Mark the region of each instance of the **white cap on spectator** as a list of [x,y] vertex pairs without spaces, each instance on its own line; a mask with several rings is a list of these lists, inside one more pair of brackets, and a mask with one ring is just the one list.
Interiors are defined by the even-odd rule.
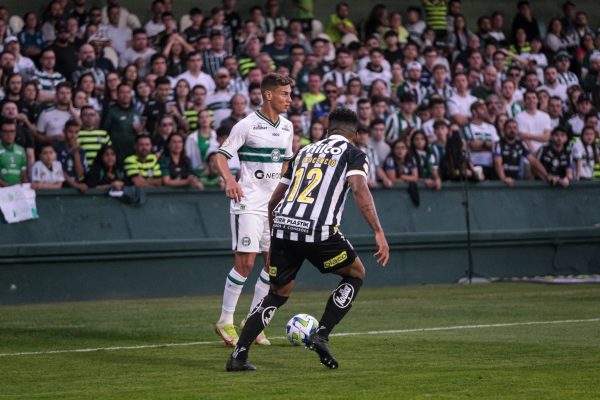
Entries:
[[12,35],[7,37],[6,37],[4,41],[4,44],[7,44],[13,42],[18,42],[18,38],[16,36]]
[[415,61],[411,62],[407,65],[407,71],[410,70],[415,69],[420,71],[422,68],[421,64]]
[[598,51],[593,51],[589,59],[590,61],[599,60],[600,60],[600,52]]

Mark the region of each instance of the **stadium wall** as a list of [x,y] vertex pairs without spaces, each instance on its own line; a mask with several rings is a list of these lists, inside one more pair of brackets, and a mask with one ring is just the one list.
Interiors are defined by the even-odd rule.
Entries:
[[[140,207],[126,204],[99,191],[91,191],[83,195],[67,189],[59,191],[37,191],[39,219],[11,225],[0,223],[0,304],[95,299],[178,296],[221,293],[225,276],[232,264],[228,202],[221,191],[196,191],[159,188],[147,191],[147,203]],[[577,182],[567,189],[550,187],[540,182],[526,182],[509,189],[498,182],[469,185],[474,266],[476,274],[489,277],[530,276],[544,274],[585,274],[600,273],[600,184]],[[372,254],[375,250],[373,236],[349,197],[341,230],[350,238],[367,266],[367,285],[373,286],[454,282],[466,273],[467,263],[465,218],[462,184],[447,184],[440,193],[421,188],[419,208],[412,204],[406,187],[374,191],[374,198],[392,250],[389,268],[383,269],[375,264]],[[298,290],[332,288],[337,277],[321,275],[307,264],[299,274]]]

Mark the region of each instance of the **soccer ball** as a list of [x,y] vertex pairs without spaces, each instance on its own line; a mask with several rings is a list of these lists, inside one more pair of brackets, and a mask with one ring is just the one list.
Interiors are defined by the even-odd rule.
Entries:
[[306,314],[297,314],[289,320],[286,326],[286,334],[289,341],[294,345],[306,345],[308,342],[309,336],[317,330],[319,322],[313,316]]

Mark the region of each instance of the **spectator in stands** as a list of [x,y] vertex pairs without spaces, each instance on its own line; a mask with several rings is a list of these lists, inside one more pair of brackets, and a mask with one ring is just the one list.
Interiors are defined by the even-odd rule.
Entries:
[[44,41],[42,33],[39,29],[37,16],[35,12],[31,11],[24,14],[24,20],[25,25],[22,31],[17,35],[24,55],[33,59],[37,60],[44,47]]
[[103,18],[103,33],[110,42],[112,48],[120,55],[124,54],[127,49],[127,45],[130,41],[132,37],[132,30],[123,20],[123,16],[128,15],[127,11],[116,4],[111,4],[107,9],[107,19]]
[[72,75],[72,81],[77,83],[84,74],[91,74],[94,79],[95,86],[94,91],[101,94],[104,90],[105,82],[105,73],[97,64],[96,54],[93,46],[89,44],[84,44],[79,48],[78,57],[79,61],[78,66],[74,71]]
[[65,124],[68,120],[72,119],[79,123],[80,121],[78,112],[73,106],[71,98],[71,85],[67,82],[61,82],[56,89],[56,97],[55,106],[46,110],[41,113],[37,122],[36,142],[43,143],[56,143],[64,140],[64,136],[63,132]]
[[414,97],[417,104],[420,104],[426,101],[425,100],[427,95],[427,89],[421,82],[422,67],[420,63],[414,61],[409,63],[406,67],[407,75],[407,80],[403,84],[398,87],[397,92],[397,96],[399,100],[401,98],[403,93],[412,93]]
[[166,114],[160,118],[157,122],[156,128],[151,136],[152,144],[152,153],[156,155],[159,159],[166,149],[169,138],[173,133],[177,133],[177,125],[173,116]]
[[152,142],[149,135],[141,134],[136,137],[135,144],[135,153],[125,158],[124,167],[126,178],[126,183],[138,187],[156,187],[162,185],[162,174],[158,159],[152,152]]
[[63,185],[65,179],[61,164],[56,159],[56,153],[53,147],[50,143],[45,143],[40,145],[40,151],[38,156],[39,160],[35,162],[32,168],[31,184],[31,188],[36,189],[60,189]]
[[56,38],[49,48],[53,50],[56,58],[56,71],[65,77],[71,77],[77,66],[78,58],[78,47],[75,45],[69,42],[70,35],[66,21],[57,21],[55,29]]
[[600,146],[596,140],[596,130],[591,126],[587,126],[583,128],[581,135],[581,139],[574,142],[571,149],[573,162],[574,178],[576,180],[590,180],[594,178],[594,170],[596,165],[600,164]]
[[528,90],[524,95],[525,110],[517,115],[516,119],[519,129],[519,137],[524,140],[529,149],[533,153],[537,153],[538,149],[550,140],[550,118],[548,114],[537,109],[538,103],[538,96],[536,92]]
[[494,158],[494,165],[496,176],[508,186],[513,186],[516,180],[524,179],[525,175],[524,165],[524,161],[527,160],[531,166],[532,170],[536,172],[536,175],[545,178],[545,171],[543,167],[518,136],[518,123],[513,119],[508,119],[504,125],[504,134],[499,141],[495,143],[493,152]]
[[486,179],[494,179],[495,175],[493,161],[492,151],[495,143],[499,141],[496,129],[493,125],[486,122],[488,115],[486,104],[482,100],[478,100],[470,106],[472,117],[472,121],[465,126],[463,131],[470,151],[470,159],[474,166],[478,166],[482,168],[484,175]]
[[[568,133],[570,137],[580,138],[583,129],[585,124],[585,116],[592,111],[592,104],[590,99],[587,94],[583,94],[578,97],[577,101],[576,110],[577,112],[567,121],[567,125],[563,127],[568,128]],[[598,111],[594,110],[595,114]]]
[[207,163],[207,167],[201,176],[200,181],[204,187],[214,187],[218,188],[223,189],[225,188],[225,184],[221,177],[219,173],[216,158],[217,151],[214,151],[208,154],[206,162]]
[[248,115],[249,111],[247,105],[247,101],[245,97],[239,94],[235,94],[231,99],[231,111],[230,115],[221,122],[220,128],[224,128],[225,132],[230,132],[234,125],[243,118]]
[[90,188],[106,189],[107,188],[114,190],[122,190],[124,186],[125,174],[122,168],[118,163],[116,153],[113,147],[108,144],[104,144],[99,150],[93,164],[85,178],[85,184]]
[[482,84],[472,90],[471,93],[474,96],[484,101],[488,96],[496,93],[498,85],[497,72],[496,68],[492,65],[489,65],[484,68],[483,73],[483,80]]
[[216,30],[211,33],[210,38],[210,49],[203,52],[203,70],[210,76],[214,77],[219,69],[223,68],[225,58],[227,54],[225,37],[221,31]]
[[81,122],[82,124],[78,136],[78,141],[81,148],[85,153],[85,159],[88,166],[92,167],[94,162],[101,147],[106,144],[111,144],[109,135],[106,130],[102,130],[98,128],[100,121],[97,111],[90,105],[86,105],[80,109]]
[[191,162],[185,153],[184,146],[184,136],[176,132],[168,136],[165,152],[160,156],[159,163],[161,168],[162,180],[163,185],[171,187],[178,187],[189,186],[198,189],[203,189],[204,186],[197,177],[193,175]]
[[541,163],[545,171],[546,180],[552,185],[558,185],[567,187],[573,178],[573,169],[570,152],[566,146],[568,138],[567,132],[564,128],[558,127],[552,130],[550,142],[540,148],[537,154],[537,158]]
[[391,179],[386,174],[382,167],[383,162],[379,160],[377,153],[373,147],[369,143],[369,131],[359,127],[356,143],[355,143],[358,148],[366,154],[369,162],[369,174],[367,178],[367,183],[370,189],[381,188],[380,180],[385,187],[391,187],[393,183]]
[[[107,6],[103,7],[101,11],[102,15],[102,24],[109,24],[111,21],[111,7],[119,7],[119,10],[115,24],[119,28],[127,27],[131,29],[135,29],[140,27],[138,18],[133,14],[129,12],[126,8],[119,6],[120,0],[107,0]],[[168,10],[166,1],[165,3],[165,9]]]
[[152,134],[155,132],[157,123],[167,112],[167,105],[170,89],[170,81],[164,77],[156,78],[155,85],[156,88],[151,99],[145,104],[144,110],[142,115],[146,120],[145,128],[147,132]]
[[[338,46],[345,41],[350,41],[357,37],[358,32],[349,17],[349,5],[344,2],[339,2],[336,6],[336,12],[330,16],[325,32],[329,37],[334,45]],[[349,37],[345,39],[348,34]]]
[[17,132],[17,125],[16,120],[7,118],[3,116],[0,120],[0,187],[4,187],[27,182],[27,157],[25,149],[21,146],[15,143]]
[[397,113],[393,113],[385,122],[385,135],[386,141],[389,145],[400,138],[405,138],[405,136],[407,129],[412,128],[421,129],[422,121],[415,113],[417,109],[417,99],[413,92],[408,91],[400,94],[399,100],[400,106],[400,111]]
[[32,77],[34,73],[36,68],[34,62],[30,58],[25,56],[21,54],[20,43],[16,36],[11,36],[7,37],[4,41],[4,50],[10,52],[15,58],[14,70],[12,71],[15,73],[19,73],[28,80]]
[[211,150],[218,148],[217,136],[213,123],[212,111],[208,110],[199,111],[198,120],[198,129],[189,135],[186,140],[185,147],[186,154],[190,159],[194,175],[198,177],[201,176],[206,167],[206,159]]
[[215,89],[215,84],[212,77],[202,71],[203,59],[199,52],[193,52],[188,54],[186,65],[186,72],[180,75],[176,78],[177,80],[184,79],[187,81],[192,88],[198,85],[202,85],[207,90],[207,94],[212,94]]
[[111,141],[115,149],[119,162],[134,152],[135,137],[144,130],[139,116],[133,106],[132,99],[132,89],[129,85],[122,83],[117,87],[117,104],[110,108],[104,121],[103,129],[109,132]]
[[403,139],[399,139],[392,143],[390,155],[386,159],[384,165],[386,175],[393,183],[412,182],[416,183],[419,179],[417,166],[412,156],[409,151],[408,146]]
[[448,114],[452,120],[462,126],[466,125],[471,117],[470,106],[478,99],[469,93],[469,86],[467,76],[463,73],[456,73],[454,76],[454,86],[457,92],[449,98],[447,102]]
[[146,32],[143,28],[136,28],[132,34],[131,47],[127,47],[119,56],[119,67],[123,68],[130,64],[136,65],[141,76],[145,76],[150,69],[150,62],[151,58],[157,51],[148,46],[148,36]]
[[220,126],[221,122],[231,114],[231,100],[234,93],[230,91],[230,77],[229,72],[226,68],[222,67],[218,69],[215,75],[216,87],[214,92],[207,97],[206,103],[207,108],[213,112],[213,122],[216,127]]
[[523,29],[527,39],[529,40],[534,37],[540,37],[539,26],[537,20],[533,17],[529,2],[526,0],[522,0],[517,3],[518,12],[515,16],[513,20],[512,27],[512,37],[516,39],[516,34],[518,29]]
[[65,138],[64,142],[59,142],[55,147],[58,160],[61,164],[65,179],[64,183],[67,187],[71,187],[83,192],[87,189],[87,185],[83,181],[88,168],[85,151],[81,147],[78,140],[79,126],[75,121],[70,120],[66,122],[64,129],[64,134]]
[[145,31],[149,37],[153,37],[165,30],[165,26],[162,22],[161,16],[165,11],[165,5],[163,0],[154,0],[152,3],[152,12],[153,16],[144,26]]
[[419,180],[424,183],[426,187],[431,189],[440,190],[442,185],[441,179],[439,173],[439,164],[440,160],[437,159],[436,154],[428,142],[425,133],[421,130],[415,130],[410,137],[410,151],[415,161],[418,172]]
[[39,102],[54,102],[58,84],[65,81],[65,77],[55,70],[56,60],[55,52],[51,48],[47,48],[42,51],[40,60],[41,66],[41,70],[36,71],[34,74],[34,79],[38,82],[39,92]]
[[450,121],[446,119],[446,105],[443,99],[438,96],[434,96],[436,97],[432,97],[429,103],[430,113],[431,118],[429,120],[422,124],[422,128],[428,139],[428,143],[432,143],[436,141],[436,137],[434,129],[435,122],[441,121],[448,125],[450,124]]
[[30,170],[35,160],[34,143],[34,133],[36,129],[35,125],[30,122],[28,116],[24,113],[20,113],[16,102],[10,101],[3,101],[0,110],[0,117],[16,121],[16,132],[15,143],[23,148],[26,154],[28,172]]
[[390,146],[386,143],[385,128],[385,122],[380,119],[376,119],[371,122],[369,129],[369,145],[374,149],[377,154],[379,160],[385,160],[390,152]]

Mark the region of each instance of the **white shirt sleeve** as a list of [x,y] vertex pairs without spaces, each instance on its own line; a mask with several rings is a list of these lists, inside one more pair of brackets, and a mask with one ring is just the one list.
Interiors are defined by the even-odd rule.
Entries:
[[221,146],[218,151],[223,154],[229,159],[237,155],[238,149],[244,145],[248,136],[249,130],[246,121],[242,120],[235,124],[231,131],[229,136]]

